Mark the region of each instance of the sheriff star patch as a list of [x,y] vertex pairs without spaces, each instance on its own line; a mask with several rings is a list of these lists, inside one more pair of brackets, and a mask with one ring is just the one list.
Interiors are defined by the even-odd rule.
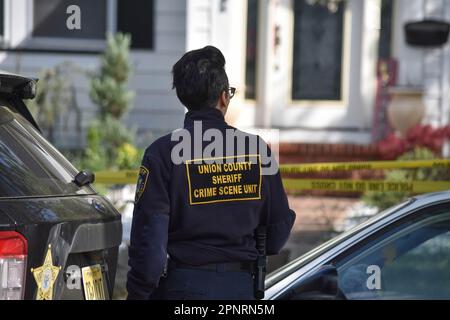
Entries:
[[149,172],[149,170],[143,166],[141,166],[139,172],[138,178],[136,191],[135,198],[135,203],[137,203],[141,197],[145,190],[148,178]]
[[51,246],[49,245],[45,258],[43,265],[37,268],[32,268],[31,271],[32,272],[38,287],[37,291],[36,300],[53,300],[53,288],[61,268],[60,266],[54,266],[51,251]]

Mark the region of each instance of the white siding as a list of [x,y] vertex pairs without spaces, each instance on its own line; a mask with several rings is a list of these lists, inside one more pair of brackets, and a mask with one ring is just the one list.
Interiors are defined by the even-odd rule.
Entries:
[[255,121],[254,111],[255,103],[244,100],[245,84],[246,33],[247,0],[187,0],[187,50],[197,49],[209,45],[213,45],[220,49],[226,58],[226,69],[230,85],[237,88],[237,93],[230,105],[226,118],[229,123],[242,127],[255,127]]
[[436,126],[450,123],[449,93],[450,87],[449,75],[450,57],[450,46],[448,43],[440,48],[425,49],[406,45],[403,28],[405,22],[421,20],[425,18],[431,18],[448,21],[450,18],[450,2],[446,0],[397,0],[394,22],[394,37],[393,41],[394,57],[398,59],[399,63],[399,71],[398,84],[405,86],[421,86],[424,90],[424,101],[426,108],[425,122]]
[[212,13],[212,6],[211,1],[205,0],[186,0],[187,6],[187,10],[186,14],[187,18],[186,31],[187,36],[186,43],[187,50],[191,50],[199,48],[211,43],[212,39],[212,23],[211,19]]
[[[186,44],[186,2],[178,0],[155,0],[155,11],[154,50],[149,51],[139,50],[133,50],[131,56],[133,71],[129,86],[136,94],[135,98],[129,112],[124,119],[126,126],[138,131],[138,144],[145,147],[158,135],[169,132],[182,125],[184,114],[184,108],[179,102],[172,88],[171,67],[181,56],[185,52]],[[6,70],[30,76],[37,76],[40,70],[44,68],[50,68],[59,63],[69,61],[83,70],[90,71],[97,70],[99,63],[98,55],[84,54],[19,53],[9,52],[0,56],[0,68]],[[77,135],[77,116],[75,111],[70,111],[67,127],[58,133],[58,147],[69,148],[78,147],[84,145],[85,129],[95,117],[96,107],[89,98],[89,78],[81,71],[71,76],[76,90],[76,102],[81,113],[81,123],[82,133]],[[20,18],[15,24],[19,25],[27,23]]]

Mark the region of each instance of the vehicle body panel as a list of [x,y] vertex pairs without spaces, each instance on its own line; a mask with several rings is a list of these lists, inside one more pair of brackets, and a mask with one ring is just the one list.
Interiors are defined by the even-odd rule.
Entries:
[[[108,266],[109,285],[112,289],[114,281],[118,247],[121,242],[121,230],[120,215],[109,203],[99,196],[73,196],[71,197],[58,197],[27,199],[0,200],[0,217],[9,216],[14,219],[10,227],[14,226],[14,230],[24,235],[28,242],[28,252],[25,299],[31,299],[35,297],[37,286],[30,269],[41,266],[49,246],[53,247],[53,263],[57,266],[61,266],[63,274],[69,266],[67,262],[70,254],[81,253],[90,253],[107,249],[99,261],[85,261],[91,265],[97,262]],[[65,298],[61,295],[65,282],[64,275],[59,275],[54,292],[54,299]],[[87,265],[77,265],[81,268]],[[112,295],[111,289],[108,296]]]

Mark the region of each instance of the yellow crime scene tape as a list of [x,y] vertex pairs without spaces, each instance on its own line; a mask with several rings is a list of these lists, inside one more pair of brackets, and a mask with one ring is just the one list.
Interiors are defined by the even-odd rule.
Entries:
[[[387,192],[393,191],[400,192],[423,193],[447,190],[450,190],[450,181],[407,181],[403,182],[397,181],[373,180],[355,180],[333,179],[298,179],[284,178],[283,183],[286,189],[294,191],[313,190],[350,192],[382,191]],[[384,169],[404,169],[427,168],[450,167],[450,159],[436,159],[434,160],[383,161],[353,162],[320,163],[298,164],[288,164],[280,165],[280,172],[285,174],[326,172],[333,171],[367,170]],[[100,171],[95,173],[95,182],[101,184],[134,184],[137,182],[138,170],[124,170],[120,171]]]
[[405,192],[418,194],[439,191],[450,190],[450,181],[407,181],[403,182],[397,181],[375,180],[349,180],[327,179],[283,179],[283,184],[286,189],[295,191],[310,190],[332,191],[349,192],[364,192],[368,191],[387,192]]
[[123,170],[121,171],[100,171],[95,173],[95,182],[102,184],[137,184],[137,177],[140,171],[136,170]]
[[433,160],[418,160],[396,161],[378,161],[356,162],[346,162],[324,163],[294,164],[286,164],[280,165],[280,173],[312,173],[319,172],[340,171],[363,170],[388,169],[405,169],[424,168],[445,167],[450,166],[450,159],[437,159]]

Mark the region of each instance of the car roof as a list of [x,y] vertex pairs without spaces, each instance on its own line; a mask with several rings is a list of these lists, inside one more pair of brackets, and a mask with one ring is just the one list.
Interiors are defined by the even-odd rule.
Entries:
[[420,207],[425,204],[432,202],[439,202],[447,200],[450,200],[450,181],[449,183],[449,190],[423,194],[414,196],[413,199],[415,199],[415,201],[414,205],[418,207]]

